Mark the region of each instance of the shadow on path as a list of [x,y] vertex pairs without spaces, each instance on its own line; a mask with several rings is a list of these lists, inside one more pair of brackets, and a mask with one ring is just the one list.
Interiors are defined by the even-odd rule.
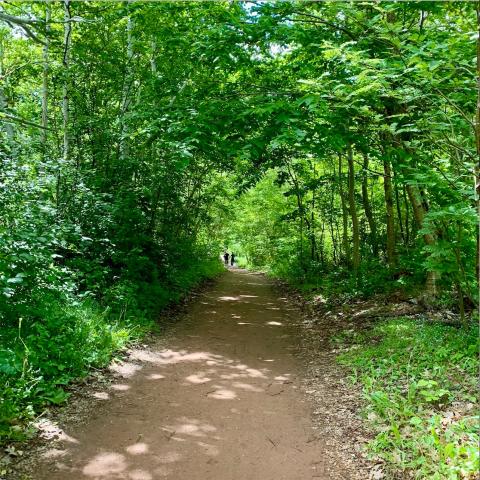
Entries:
[[82,425],[58,427],[45,420],[41,426],[45,436],[59,437],[54,446],[45,452],[35,480],[77,479],[130,480],[174,479],[181,480],[289,480],[328,479],[322,459],[323,446],[316,441],[311,428],[309,405],[300,390],[299,378],[301,371],[296,356],[296,330],[289,323],[290,316],[297,315],[273,290],[264,276],[231,269],[190,308],[165,348],[164,340],[146,350],[132,350],[128,360],[111,365],[117,379],[107,390],[94,392],[93,396],[102,405]]

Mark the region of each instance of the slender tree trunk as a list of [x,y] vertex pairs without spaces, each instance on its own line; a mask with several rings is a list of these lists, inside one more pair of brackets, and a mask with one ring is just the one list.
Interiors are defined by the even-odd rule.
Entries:
[[395,181],[393,186],[394,186],[395,201],[398,221],[398,223],[403,244],[406,242],[404,226],[403,221],[403,217],[402,213],[401,202],[399,194],[397,182]]
[[393,198],[391,170],[390,162],[388,157],[385,157],[383,161],[384,173],[384,194],[386,211],[386,215],[387,237],[386,241],[387,263],[390,268],[394,268],[396,263],[395,250],[395,226],[394,221]]
[[70,8],[70,0],[64,0],[64,41],[63,64],[64,69],[63,96],[62,106],[63,120],[63,129],[64,133],[63,144],[63,160],[66,165],[69,159],[70,138],[69,131],[69,66],[70,48],[72,28]]
[[[330,209],[328,222],[330,227],[330,231],[332,246],[332,259],[334,264],[337,264],[337,256],[336,247],[337,243],[334,230],[334,219],[336,218],[335,211],[335,192],[333,188],[331,188]],[[335,168],[334,166],[332,178],[333,183],[335,176]]]
[[405,248],[407,248],[408,249],[410,241],[410,223],[409,212],[409,208],[406,189],[405,186],[402,186],[403,200],[403,201],[405,208]]
[[318,257],[315,232],[314,224],[315,220],[314,212],[313,209],[311,213],[310,224],[310,228],[311,226],[309,233],[311,241],[311,260],[315,260],[316,257]]
[[301,213],[300,216],[300,223],[299,230],[300,236],[299,255],[299,262],[302,268],[303,268],[303,240],[304,224],[303,213]]
[[[411,185],[407,185],[407,191],[412,207],[413,212],[418,229],[422,228],[424,224],[425,213],[425,209],[421,199],[421,195],[418,187]],[[426,289],[427,296],[434,298],[437,294],[437,283],[439,276],[437,272],[428,270],[427,272]],[[431,246],[435,244],[436,240],[433,234],[429,233],[426,233],[422,235],[427,246]]]
[[362,198],[365,215],[367,219],[369,225],[371,241],[373,254],[377,259],[378,255],[377,232],[375,221],[372,210],[369,198],[368,191],[368,177],[367,172],[369,161],[368,154],[365,153],[363,156],[363,163],[362,186]]
[[49,45],[50,41],[49,37],[51,12],[50,5],[50,0],[46,0],[45,5],[45,43],[43,49],[43,67],[42,90],[42,123],[43,129],[41,133],[41,139],[44,156],[46,153],[47,132],[48,124],[48,87],[49,65]]
[[[310,218],[310,225],[311,247],[311,260],[314,261],[316,257],[318,257],[316,241],[315,222],[315,192],[316,188],[315,185],[312,194],[312,207]],[[316,171],[315,170],[315,165],[313,165],[313,179],[315,180]]]
[[151,62],[151,72],[153,77],[155,77],[157,73],[156,54],[157,48],[157,44],[155,38],[151,40],[151,44],[152,54],[150,62]]
[[358,272],[360,264],[360,245],[359,224],[355,202],[355,176],[352,145],[350,143],[347,148],[348,170],[348,191],[349,207],[352,224],[353,247],[352,252],[352,264],[355,273]]
[[296,197],[300,220],[299,229],[300,238],[299,253],[299,262],[303,269],[304,263],[304,244],[303,246],[304,229],[305,215],[303,203],[303,197],[298,180],[295,174],[287,160],[285,163],[289,177],[294,188]]
[[56,191],[56,197],[57,209],[60,207],[61,199],[62,168],[65,168],[69,160],[70,146],[69,123],[69,66],[70,48],[72,28],[70,6],[70,0],[64,0],[63,4],[64,8],[64,33],[63,56],[63,60],[62,60],[64,75],[62,90],[62,105],[63,127],[63,141],[62,164],[59,166],[57,174]]
[[348,236],[348,212],[343,186],[342,163],[342,156],[340,152],[338,155],[339,183],[339,190],[341,202],[342,212],[342,224],[343,228],[342,232],[342,236],[343,252],[346,264],[349,265],[351,261],[350,256],[350,248]]
[[320,245],[319,249],[320,251],[320,255],[317,254],[317,261],[318,261],[322,262],[321,263],[323,269],[325,265],[324,242],[325,232],[325,220],[323,216],[322,217],[322,221],[321,228],[320,233],[321,231],[320,238]]
[[[476,7],[477,19],[477,65],[477,106],[476,110],[475,133],[477,160],[474,168],[475,176],[475,196],[477,211],[477,218],[480,219],[480,1],[477,1]],[[476,266],[477,282],[480,282],[480,221],[478,221],[477,228],[477,245]]]
[[[127,115],[129,111],[131,102],[132,76],[133,48],[133,20],[130,14],[127,21],[127,27],[126,31],[127,35],[127,53],[125,75],[122,94],[122,106],[121,129],[119,147],[119,154],[121,162],[120,168],[125,169],[125,161],[129,154],[129,145],[128,138],[129,128]],[[132,2],[129,0],[129,4]]]
[[[2,125],[4,128],[9,143],[12,144],[14,139],[14,128],[12,123],[8,121],[2,121]],[[8,109],[8,103],[4,91],[3,87],[0,83],[0,112],[6,112]],[[2,75],[2,70],[0,67],[0,78]]]
[[[7,113],[8,109],[8,103],[5,95],[3,83],[3,64],[4,52],[2,43],[0,41],[0,112],[4,112]],[[11,147],[13,145],[14,137],[14,127],[12,123],[8,121],[2,122],[4,129],[7,136],[7,139]]]
[[[332,237],[332,241],[334,245],[334,251],[336,255],[335,265],[341,265],[343,259],[342,255],[341,240],[340,228],[339,223],[336,216],[334,216],[333,221],[335,228],[334,233]],[[338,245],[338,250],[337,248]]]

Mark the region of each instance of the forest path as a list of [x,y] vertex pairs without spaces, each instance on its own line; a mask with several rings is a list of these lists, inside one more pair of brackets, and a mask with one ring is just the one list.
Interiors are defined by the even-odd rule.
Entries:
[[149,480],[156,479],[189,480],[293,480],[328,479],[322,459],[323,446],[313,435],[309,404],[301,389],[302,368],[296,354],[298,346],[296,327],[288,321],[299,313],[274,291],[270,282],[263,276],[235,269],[229,271],[211,288],[199,295],[174,330],[172,335],[145,350],[134,350],[127,361],[114,365],[117,377],[111,388],[93,394],[99,401],[94,413],[81,424],[65,426],[58,445],[46,452],[34,476],[36,480],[98,479],[107,480]]

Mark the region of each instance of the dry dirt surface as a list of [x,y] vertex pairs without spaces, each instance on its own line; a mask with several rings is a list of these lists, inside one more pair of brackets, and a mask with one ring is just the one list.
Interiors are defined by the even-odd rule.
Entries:
[[112,365],[114,379],[89,393],[95,406],[81,422],[65,422],[58,427],[45,420],[42,425],[45,434],[53,437],[30,464],[30,478],[37,480],[147,480],[160,479],[183,480],[293,480],[357,478],[351,463],[341,466],[325,440],[314,430],[312,397],[305,393],[305,369],[302,364],[300,314],[263,276],[235,269],[226,273],[211,287],[197,296],[168,337],[158,340],[147,348],[132,349],[127,358]]

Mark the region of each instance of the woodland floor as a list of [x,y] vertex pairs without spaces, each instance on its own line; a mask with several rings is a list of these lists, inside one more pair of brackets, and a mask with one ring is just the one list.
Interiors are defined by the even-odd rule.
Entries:
[[91,479],[112,480],[149,480],[165,478],[175,480],[264,480],[357,479],[378,478],[361,457],[360,447],[364,440],[357,414],[357,393],[345,387],[342,372],[326,339],[330,332],[315,327],[315,333],[293,301],[285,296],[264,276],[233,269],[197,296],[166,336],[157,337],[150,345],[132,349],[124,359],[113,364],[109,375],[103,375],[76,394],[64,412],[39,421],[45,439],[22,455],[9,478],[43,480]]

